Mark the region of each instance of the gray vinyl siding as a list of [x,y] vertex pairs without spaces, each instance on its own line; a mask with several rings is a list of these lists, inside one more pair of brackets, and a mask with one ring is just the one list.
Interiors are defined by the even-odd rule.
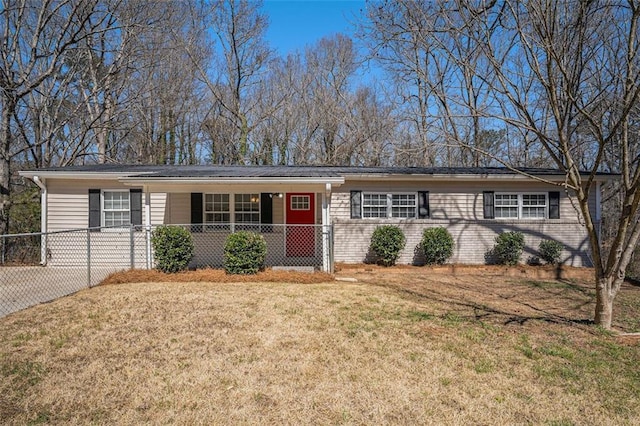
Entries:
[[[377,226],[389,224],[401,226],[407,238],[407,244],[399,260],[401,264],[423,264],[424,260],[419,245],[423,229],[440,226],[447,228],[456,244],[451,263],[480,264],[493,261],[489,252],[495,244],[495,237],[500,233],[508,231],[519,231],[524,233],[526,246],[523,261],[534,258],[540,241],[544,239],[555,239],[566,245],[561,258],[567,264],[577,266],[590,266],[588,237],[575,204],[563,189],[556,186],[532,182],[390,182],[383,183],[364,182],[348,182],[332,193],[331,213],[334,229],[334,254],[336,262],[354,263],[375,261],[369,249],[371,235]],[[383,193],[429,191],[431,218],[425,219],[350,219],[349,190]],[[483,191],[508,192],[539,192],[560,191],[560,219],[522,220],[483,219]],[[595,213],[595,192],[591,192],[590,211]]]
[[[106,190],[131,189],[116,181],[110,180],[94,180],[88,181],[66,180],[52,180],[47,182],[48,195],[47,200],[48,207],[47,214],[47,227],[50,232],[62,230],[85,228],[88,226],[88,190],[92,188]],[[151,207],[151,221],[152,225],[163,224],[165,217],[166,193],[152,193],[150,201]],[[142,194],[142,202],[144,207],[146,193]]]
[[[47,237],[47,261],[48,265],[85,266],[87,261],[87,245],[91,245],[92,267],[121,267],[128,268],[131,264],[130,248],[133,242],[134,252],[134,266],[145,267],[145,245],[144,233],[139,231],[131,234],[129,229],[119,230],[112,229],[99,232],[78,231],[67,233],[52,234]],[[48,196],[47,227],[49,232],[88,228],[88,189],[93,188],[107,190],[127,189],[131,188],[112,180],[90,180],[82,181],[57,179],[47,181]],[[162,224],[165,219],[166,193],[152,193],[150,201],[151,207],[151,221],[153,225]],[[143,192],[142,201],[144,206],[145,195]]]
[[[491,260],[486,254],[494,245],[495,236],[501,232],[515,230],[524,232],[527,248],[522,260],[535,256],[540,239],[553,239],[563,242],[566,248],[562,256],[566,263],[577,266],[590,265],[587,234],[576,210],[577,206],[562,188],[534,182],[519,182],[515,180],[440,181],[428,182],[387,180],[376,182],[347,180],[346,184],[334,188],[331,198],[331,219],[334,225],[334,255],[337,262],[355,263],[373,260],[368,252],[371,234],[376,227],[383,224],[395,224],[402,227],[407,237],[407,244],[399,263],[423,263],[418,245],[422,232],[426,227],[445,226],[454,237],[456,247],[451,263],[484,263]],[[46,182],[48,190],[48,231],[84,228],[88,227],[88,192],[89,188],[112,189],[129,189],[115,180],[75,180],[51,179]],[[349,190],[356,190],[387,193],[429,191],[431,219],[350,219]],[[482,191],[509,192],[560,192],[560,219],[546,220],[484,220]],[[127,232],[108,231],[91,234],[93,261],[127,267],[131,262],[129,251],[132,236]],[[188,224],[190,220],[190,192],[162,194],[154,191],[151,195],[151,225],[168,224]],[[86,231],[59,237],[51,237],[48,246],[49,264],[69,265],[86,262],[87,240]],[[213,244],[212,234],[196,234],[196,261],[208,263],[211,257],[220,258],[222,242]],[[133,234],[134,244],[134,264],[139,267],[144,266],[144,231]],[[273,198],[273,224],[285,224],[285,198]],[[322,193],[316,193],[316,223],[322,223]],[[282,227],[275,227],[268,237],[275,244],[283,238]],[[590,197],[591,213],[595,212],[595,190]]]
[[[573,203],[568,194],[560,187],[538,183],[524,182],[412,182],[391,182],[385,183],[375,182],[349,182],[335,190],[332,195],[331,208],[331,214],[334,219],[342,219],[350,217],[349,191],[356,190],[367,192],[381,192],[385,193],[429,191],[431,219],[457,219],[478,220],[483,219],[483,191],[506,192],[539,192],[560,191],[560,219],[569,218],[577,220],[577,203]],[[595,190],[590,193],[590,213],[595,214]]]

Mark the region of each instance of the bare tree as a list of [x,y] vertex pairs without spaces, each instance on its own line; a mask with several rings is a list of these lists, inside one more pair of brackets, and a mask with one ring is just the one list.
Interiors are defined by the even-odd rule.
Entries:
[[[462,22],[456,37],[473,37],[482,49],[482,56],[491,65],[477,74],[487,85],[497,107],[486,117],[503,121],[508,125],[534,134],[555,165],[566,173],[565,187],[574,194],[587,228],[595,271],[596,295],[595,322],[606,328],[611,328],[614,299],[625,277],[625,270],[640,237],[639,207],[640,203],[640,170],[638,163],[637,129],[634,125],[640,103],[640,81],[639,38],[640,2],[630,0],[621,2],[593,2],[575,1],[557,2],[535,1],[474,2],[460,1],[456,6],[442,4],[448,15]],[[622,206],[609,250],[604,251],[598,224],[589,206],[596,175],[612,160],[615,170],[619,171]],[[465,58],[453,55],[457,61],[464,62]]]
[[[109,11],[97,1],[61,0],[32,1],[28,0],[2,2],[0,13],[0,101],[1,108],[0,131],[0,231],[8,232],[8,213],[10,205],[10,163],[13,158],[28,150],[38,150],[46,138],[37,134],[44,126],[36,126],[36,139],[26,137],[33,134],[26,130],[38,117],[28,106],[29,97],[43,89],[50,90],[38,103],[42,107],[60,109],[48,94],[55,93],[65,95],[64,85],[70,80],[63,77],[52,83],[51,79],[64,74],[64,61],[70,51],[79,47],[89,37],[108,30],[105,25],[109,18]],[[56,129],[54,124],[50,129]]]
[[258,123],[250,123],[251,116],[259,102],[260,87],[260,75],[271,56],[271,52],[266,44],[264,38],[268,22],[265,15],[260,12],[261,3],[256,1],[240,0],[226,0],[214,3],[211,13],[213,27],[224,59],[214,79],[215,83],[208,85],[216,101],[221,107],[220,111],[228,122],[227,128],[232,131],[236,149],[234,162],[247,162],[249,153],[250,132]]

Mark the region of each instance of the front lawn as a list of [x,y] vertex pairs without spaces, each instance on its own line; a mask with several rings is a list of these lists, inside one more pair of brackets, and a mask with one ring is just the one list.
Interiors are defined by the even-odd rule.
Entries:
[[[138,283],[101,286],[0,319],[0,419],[11,424],[42,423],[148,423],[375,424],[388,423],[477,424],[640,424],[640,346],[635,339],[620,339],[589,324],[594,296],[590,286],[578,281],[537,280],[479,275],[430,275],[427,268],[374,269],[341,273],[359,279],[357,283]],[[615,326],[625,331],[639,331],[640,288],[625,286],[618,298]]]

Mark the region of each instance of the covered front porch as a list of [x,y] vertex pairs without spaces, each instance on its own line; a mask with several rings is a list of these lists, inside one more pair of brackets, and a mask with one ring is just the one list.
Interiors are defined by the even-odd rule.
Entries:
[[[330,211],[331,190],[343,182],[342,178],[304,178],[287,177],[234,178],[156,177],[122,178],[124,185],[143,188],[143,229],[149,234],[157,225],[179,225],[188,229],[192,234],[195,247],[195,253],[191,267],[222,267],[224,243],[232,232],[247,231],[260,233],[265,239],[267,246],[266,266],[292,268],[312,268],[328,272],[333,270],[332,244],[333,238]],[[154,262],[149,238],[147,238],[147,264],[150,268]]]

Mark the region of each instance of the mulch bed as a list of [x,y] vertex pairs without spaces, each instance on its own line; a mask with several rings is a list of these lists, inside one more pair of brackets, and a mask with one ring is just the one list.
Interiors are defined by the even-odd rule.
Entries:
[[219,282],[223,283],[242,282],[279,282],[309,284],[326,282],[335,280],[333,276],[327,273],[317,272],[312,273],[293,271],[284,271],[267,269],[254,275],[235,275],[227,274],[224,270],[207,268],[170,274],[165,273],[155,270],[140,270],[136,269],[114,273],[108,276],[100,285],[107,285],[129,283],[154,282]]

